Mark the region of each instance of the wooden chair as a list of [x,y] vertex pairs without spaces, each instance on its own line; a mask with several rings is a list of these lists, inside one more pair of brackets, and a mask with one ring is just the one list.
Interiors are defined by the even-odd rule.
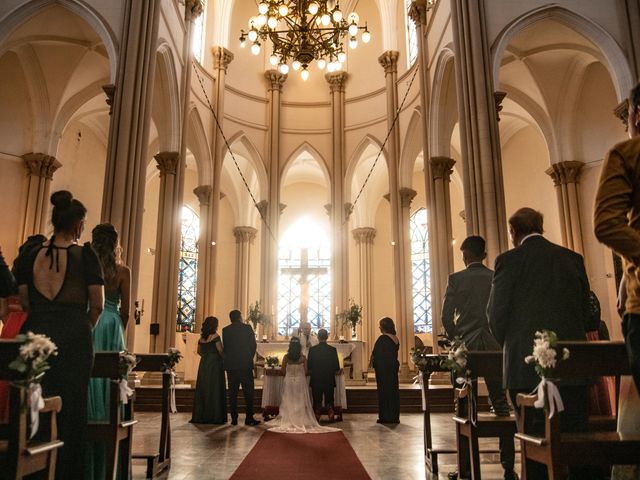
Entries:
[[[537,396],[519,394],[517,400],[521,413],[518,423],[518,432],[515,436],[521,444],[524,479],[533,461],[546,465],[550,480],[559,480],[565,477],[567,468],[573,465],[592,465],[637,464],[640,457],[640,431],[630,434],[611,431],[598,431],[591,428],[590,432],[578,433],[561,432],[558,413],[549,419],[548,405],[544,407],[545,423],[543,432],[534,432],[526,431],[527,417],[530,413]],[[625,347],[622,342],[559,342],[559,348],[567,347],[571,353],[570,359],[559,363],[555,373],[560,378],[580,376],[616,376],[619,391],[619,376],[631,374]]]
[[171,466],[171,441],[170,416],[171,373],[166,372],[165,366],[168,362],[168,354],[164,353],[162,354],[137,354],[138,363],[134,369],[137,372],[162,372],[162,392],[161,423],[158,449],[146,451],[135,451],[132,457],[135,460],[143,460],[147,462],[146,474],[146,478],[152,478]]
[[[57,451],[64,443],[57,438],[57,413],[61,410],[62,404],[61,398],[57,396],[44,399],[45,406],[40,411],[40,429],[41,435],[32,440],[28,438],[30,433],[29,408],[21,408],[28,403],[28,397],[25,390],[17,387],[10,386],[9,424],[0,425],[0,478],[7,479],[19,479],[38,472],[42,478],[54,480],[55,474]],[[19,379],[18,373],[8,368],[9,363],[17,357],[20,343],[14,340],[0,340],[0,379],[7,381]],[[42,431],[46,431],[46,438],[42,438]]]
[[[88,427],[88,440],[92,442],[104,442],[106,449],[106,477],[115,480],[118,470],[119,452],[125,457],[127,465],[131,465],[131,454],[133,435],[133,427],[137,422],[134,418],[134,400],[132,396],[125,406],[120,400],[120,389],[119,352],[99,352],[95,354],[92,378],[107,378],[111,379],[110,386],[109,418],[107,423],[89,422]],[[130,468],[126,468],[125,478],[129,478]]]

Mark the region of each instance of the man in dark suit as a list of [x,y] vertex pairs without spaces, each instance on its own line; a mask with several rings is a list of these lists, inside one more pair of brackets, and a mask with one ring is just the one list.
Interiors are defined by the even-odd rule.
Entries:
[[227,375],[230,403],[231,420],[232,425],[237,425],[238,418],[237,399],[239,389],[241,384],[246,405],[246,413],[245,424],[250,426],[257,425],[261,422],[253,418],[254,383],[253,374],[253,361],[256,350],[256,342],[254,333],[251,326],[242,322],[241,312],[237,310],[232,310],[229,315],[231,324],[222,329],[222,336],[225,357],[224,364]]
[[[490,330],[486,312],[492,283],[493,271],[482,264],[486,257],[485,240],[479,236],[470,236],[463,241],[460,248],[466,268],[449,276],[442,311],[442,323],[449,338],[460,337],[465,343],[469,350],[497,351],[501,349]],[[509,408],[500,378],[484,378],[495,415],[502,416],[510,416]],[[514,473],[515,457],[514,437],[502,437],[500,441],[500,460],[504,470],[505,479],[514,479],[518,476]],[[452,473],[448,478],[455,478]]]
[[331,421],[334,417],[333,407],[334,403],[335,375],[339,372],[340,368],[339,361],[336,348],[327,344],[328,332],[324,329],[320,329],[317,334],[319,345],[312,346],[309,350],[307,365],[310,375],[310,384],[312,391],[314,409],[318,418],[324,396],[324,403],[328,410],[328,416]]
[[[503,347],[503,382],[515,406],[517,393],[530,393],[540,381],[532,365],[524,362],[524,358],[532,353],[535,331],[554,330],[560,340],[586,340],[585,327],[589,317],[589,285],[582,258],[579,254],[550,242],[543,237],[543,215],[530,208],[521,208],[509,220],[510,235],[515,248],[497,257],[488,309],[489,322],[495,338]],[[566,409],[560,415],[563,430],[577,432],[587,430],[588,408],[587,379],[571,379],[563,382],[559,389]],[[588,469],[572,469],[571,478],[582,479],[595,478]],[[541,409],[528,427],[534,430],[541,430],[545,424]],[[536,463],[530,478],[547,478],[546,468]]]

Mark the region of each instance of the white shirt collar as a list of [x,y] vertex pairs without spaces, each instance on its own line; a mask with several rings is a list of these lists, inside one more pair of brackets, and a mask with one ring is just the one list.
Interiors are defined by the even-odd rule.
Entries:
[[538,233],[532,233],[528,235],[527,235],[521,240],[519,245],[521,245],[528,239],[532,237],[538,236],[542,236],[542,234]]
[[469,263],[466,267],[466,268],[470,268],[470,267],[475,265],[479,265],[483,266],[483,263],[481,262],[471,262],[473,263]]

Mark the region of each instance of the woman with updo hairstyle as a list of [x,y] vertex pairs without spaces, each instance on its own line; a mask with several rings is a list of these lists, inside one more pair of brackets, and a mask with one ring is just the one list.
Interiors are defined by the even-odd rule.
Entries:
[[62,396],[62,409],[58,417],[59,438],[65,443],[58,453],[55,478],[66,479],[83,479],[86,444],[87,410],[88,388],[93,358],[92,331],[103,309],[103,279],[101,266],[97,256],[88,242],[81,246],[77,244],[84,228],[86,208],[67,191],[59,191],[51,194],[53,234],[50,239],[38,243],[23,251],[16,262],[18,266],[16,274],[21,303],[28,315],[21,332],[31,332],[48,336],[58,346],[58,355],[49,358],[50,370],[43,376],[42,385],[44,396]]
[[[118,240],[118,234],[114,226],[109,223],[104,223],[96,226],[92,231],[92,239],[91,244],[99,259],[103,270],[105,285],[105,302],[104,309],[93,332],[93,346],[94,352],[119,352],[125,349],[124,332],[129,318],[131,273],[129,267],[123,264],[120,256],[121,250]],[[109,418],[110,388],[111,379],[103,378],[91,378],[89,389],[88,418],[90,422],[108,422]],[[105,479],[106,471],[106,442],[94,442],[89,445],[86,455],[85,472],[85,479]],[[125,473],[128,466],[125,450],[119,459],[119,470]]]
[[197,379],[191,423],[206,424],[225,424],[227,420],[225,378],[223,364],[224,355],[220,336],[217,332],[219,321],[215,316],[209,316],[204,320],[201,330],[201,336],[198,343],[198,353],[201,357]]
[[398,354],[399,348],[399,341],[397,337],[394,323],[391,318],[387,317],[380,320],[379,325],[380,331],[382,335],[377,339],[372,352],[370,363],[373,367],[375,371],[379,410],[379,416],[377,423],[388,423],[395,424],[399,423],[400,404],[398,371],[399,369]]

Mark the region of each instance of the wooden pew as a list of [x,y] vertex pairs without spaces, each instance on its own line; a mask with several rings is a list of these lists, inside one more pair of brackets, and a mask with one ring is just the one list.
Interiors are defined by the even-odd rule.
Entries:
[[[0,425],[0,477],[10,479],[19,479],[38,472],[42,478],[54,480],[55,474],[57,451],[64,443],[57,438],[57,414],[63,405],[60,396],[44,398],[45,406],[40,411],[40,425],[41,431],[47,431],[45,440],[38,436],[33,440],[29,440],[30,426],[28,408],[23,409],[21,405],[27,405],[28,400],[26,390],[16,387],[10,386],[9,424]],[[20,379],[18,372],[8,368],[9,363],[17,357],[19,347],[21,343],[14,340],[0,340],[0,379],[7,381]],[[42,428],[48,423],[48,429]]]
[[[546,465],[550,480],[564,479],[566,467],[574,465],[592,465],[637,464],[640,457],[640,432],[629,434],[612,431],[591,431],[583,433],[560,432],[559,414],[549,419],[548,407],[545,406],[545,427],[542,433],[525,431],[526,418],[537,396],[519,394],[517,400],[521,414],[518,424],[518,432],[515,436],[521,442],[523,469],[525,476],[527,467],[533,460]],[[619,391],[619,376],[631,374],[624,342],[559,342],[558,346],[560,350],[565,347],[570,350],[570,358],[559,363],[554,375],[560,378],[580,376],[616,376],[617,391]]]
[[152,478],[157,475],[165,469],[169,468],[171,463],[171,446],[170,413],[171,373],[165,372],[165,366],[168,362],[169,357],[167,353],[159,354],[138,354],[136,355],[139,362],[133,370],[137,372],[162,372],[162,393],[161,422],[159,442],[159,446],[158,450],[148,451],[135,451],[132,459],[139,460],[147,461],[146,478]]
[[[129,398],[128,402],[124,407],[123,415],[123,406],[120,400],[120,390],[119,383],[120,377],[118,352],[96,352],[94,358],[94,362],[92,374],[92,378],[107,378],[111,379],[110,386],[109,421],[105,423],[89,422],[88,427],[88,441],[93,442],[104,442],[106,449],[106,477],[115,480],[118,472],[118,454],[122,452],[126,459],[127,466],[131,464],[131,451],[133,436],[133,427],[137,422],[134,418],[133,397]],[[129,478],[130,468],[127,468],[125,476]],[[121,444],[125,447],[120,448]]]

